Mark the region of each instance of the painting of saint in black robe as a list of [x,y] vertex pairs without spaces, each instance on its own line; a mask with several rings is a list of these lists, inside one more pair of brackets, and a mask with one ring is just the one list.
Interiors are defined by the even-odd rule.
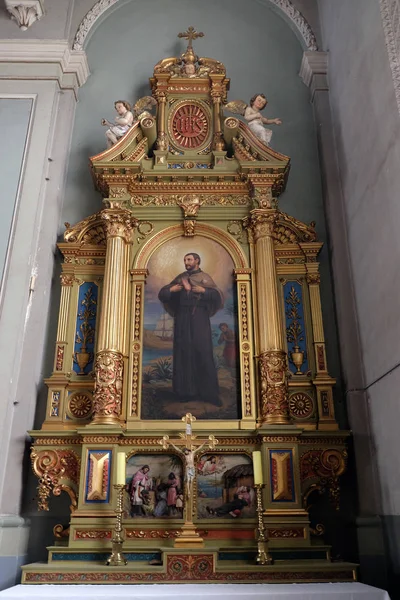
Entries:
[[222,404],[220,399],[217,373],[214,362],[212,336],[210,318],[223,307],[224,302],[223,295],[209,274],[205,273],[200,267],[201,261],[199,254],[193,252],[184,255],[184,265],[186,270],[175,277],[169,284],[162,287],[158,296],[165,309],[174,318],[173,349],[173,373],[172,377],[173,391],[179,400],[183,402],[194,400],[205,401],[218,406]]

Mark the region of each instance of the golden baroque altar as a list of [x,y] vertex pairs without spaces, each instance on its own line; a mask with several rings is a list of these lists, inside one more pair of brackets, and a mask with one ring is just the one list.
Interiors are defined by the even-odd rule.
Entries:
[[[67,229],[59,248],[63,256],[60,309],[53,372],[46,382],[49,390],[46,417],[41,429],[33,432],[32,465],[38,479],[39,510],[49,510],[50,496],[66,492],[71,500],[70,522],[56,526],[47,564],[24,566],[23,583],[249,582],[352,581],[356,566],[330,560],[330,549],[323,541],[324,524],[310,521],[309,507],[312,496],[326,495],[334,508],[339,508],[339,479],[346,469],[346,431],[339,431],[335,416],[332,390],[335,383],[328,370],[320,295],[319,254],[321,247],[314,228],[281,211],[278,201],[289,176],[290,159],[262,143],[241,119],[223,114],[230,82],[222,62],[194,55],[191,32],[187,51],[180,57],[163,59],[156,65],[150,84],[157,107],[156,117],[145,111],[115,145],[90,159],[94,184],[103,197],[103,209]],[[188,412],[194,414],[193,431],[197,436],[215,435],[215,445],[196,454],[190,517],[202,543],[180,547],[176,542],[185,519],[184,460],[176,444],[160,446],[162,436],[176,437],[185,427],[180,417]],[[104,566],[111,549],[115,521],[117,452],[126,454],[126,489],[121,510],[126,566]],[[251,454],[260,449],[264,482],[261,517],[273,564],[255,564],[257,512]]]

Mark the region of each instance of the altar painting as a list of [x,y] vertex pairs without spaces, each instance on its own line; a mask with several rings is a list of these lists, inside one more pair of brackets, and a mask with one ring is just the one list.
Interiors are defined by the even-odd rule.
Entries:
[[253,465],[251,458],[245,454],[214,454],[210,453],[202,456],[197,463],[197,510],[198,518],[221,518],[230,520],[255,517],[256,512],[256,497],[254,488]]
[[153,518],[182,518],[184,505],[183,471],[181,459],[174,454],[141,454],[132,456],[127,460],[126,481],[127,491],[124,508],[125,518],[131,517],[136,519]]
[[165,243],[154,252],[148,264],[149,276],[146,280],[143,343],[142,388],[141,419],[178,419],[186,412],[191,412],[197,419],[240,419],[237,314],[236,291],[233,276],[234,265],[230,255],[221,245],[210,239],[196,236],[196,239],[176,238]]

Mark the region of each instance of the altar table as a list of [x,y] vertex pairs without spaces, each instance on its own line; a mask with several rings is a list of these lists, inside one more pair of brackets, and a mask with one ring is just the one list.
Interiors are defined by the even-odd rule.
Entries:
[[126,598],[137,600],[161,600],[165,598],[176,600],[182,599],[187,600],[199,599],[214,600],[390,600],[388,593],[383,590],[355,582],[351,583],[291,584],[180,584],[126,585],[18,585],[0,592],[0,600],[60,600],[64,599],[73,600],[122,600]]

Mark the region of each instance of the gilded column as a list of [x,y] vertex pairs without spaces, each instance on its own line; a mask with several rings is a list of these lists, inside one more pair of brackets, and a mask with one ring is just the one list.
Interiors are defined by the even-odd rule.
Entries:
[[273,234],[277,213],[274,209],[254,209],[244,225],[251,228],[255,245],[255,274],[257,290],[258,336],[261,401],[260,405],[261,417],[264,422],[272,424],[286,424],[290,422],[289,416],[288,393],[286,377],[287,365],[286,353],[284,349],[282,314],[279,298],[275,262]]
[[68,321],[71,290],[75,280],[73,274],[61,274],[61,291],[60,308],[58,324],[56,350],[54,364],[54,372],[65,372],[64,360],[67,352],[67,347]]
[[133,229],[137,226],[137,221],[129,211],[111,208],[102,211],[101,216],[104,222],[107,236],[107,245],[102,303],[98,335],[98,344],[95,365],[94,413],[93,424],[104,424],[119,425],[122,405],[123,376],[125,341],[126,311],[126,302],[128,291],[129,278],[128,261],[128,251]]
[[157,150],[166,151],[167,149],[167,139],[165,129],[166,100],[166,96],[164,92],[158,92],[157,96],[158,104],[158,133],[157,140],[156,144]]
[[217,151],[224,151],[225,145],[222,134],[221,117],[221,96],[223,92],[222,82],[224,78],[224,75],[217,75],[213,74],[211,77],[212,81],[212,85],[211,94],[213,102],[213,109],[214,131],[213,149]]
[[307,281],[309,288],[313,333],[313,341],[315,354],[317,379],[319,375],[326,375],[328,371],[327,371],[325,347],[325,342],[323,326],[322,311],[320,295],[320,276],[318,272],[311,273],[307,272]]
[[319,429],[337,429],[338,425],[335,418],[332,387],[337,381],[329,376],[327,364],[321,302],[320,295],[320,277],[317,263],[306,263],[307,273],[307,281],[309,289],[313,332],[313,341],[315,354],[316,372],[316,376],[313,382],[316,387],[317,395],[319,421],[318,426]]

